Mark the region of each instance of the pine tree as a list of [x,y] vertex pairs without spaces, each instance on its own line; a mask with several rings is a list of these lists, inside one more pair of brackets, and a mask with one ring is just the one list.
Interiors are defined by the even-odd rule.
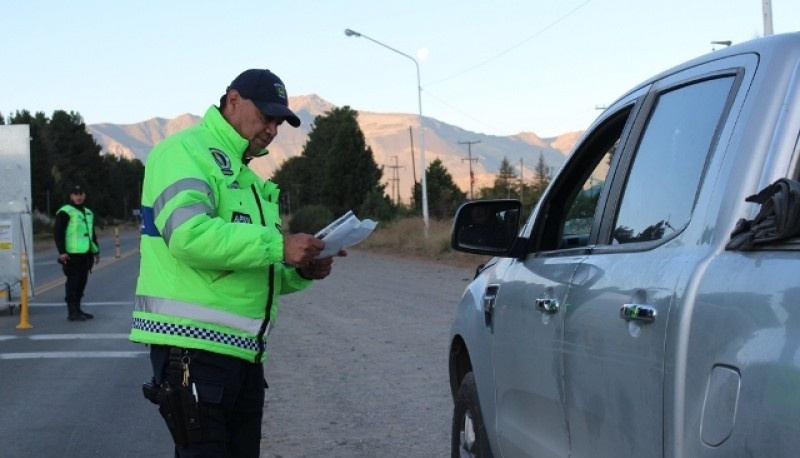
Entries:
[[31,163],[32,209],[52,216],[59,207],[68,201],[68,189],[77,184],[85,188],[90,197],[90,206],[98,217],[127,217],[132,209],[140,205],[139,186],[143,176],[143,166],[140,161],[101,155],[101,148],[88,132],[81,116],[75,112],[55,111],[50,119],[40,112],[33,115],[27,110],[18,111],[8,119],[11,124],[26,124],[30,126],[31,138]]
[[380,183],[384,171],[376,163],[372,150],[366,145],[366,141],[357,121],[357,113],[348,106],[335,108],[316,118],[306,143],[300,156],[288,160],[277,169],[272,178],[281,188],[284,193],[297,194],[300,189],[303,197],[293,196],[291,203],[293,212],[303,205],[325,205],[338,216],[349,210],[358,211],[368,200],[372,203],[364,208],[377,208],[375,194],[383,197],[385,185]]
[[492,188],[481,188],[478,193],[480,199],[494,199],[519,198],[519,185],[517,177],[517,173],[515,168],[506,157],[503,157],[500,167],[493,184]]
[[[453,217],[457,208],[466,200],[466,193],[461,191],[454,181],[452,176],[444,166],[441,160],[438,158],[431,162],[426,171],[426,183],[428,198],[430,217],[437,219],[448,219]],[[417,208],[421,208],[420,202],[421,196],[421,184],[415,183],[413,191],[413,200],[414,204]]]

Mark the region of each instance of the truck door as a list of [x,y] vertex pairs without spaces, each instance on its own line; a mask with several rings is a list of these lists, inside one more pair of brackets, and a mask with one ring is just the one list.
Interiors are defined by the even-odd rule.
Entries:
[[540,458],[569,456],[569,436],[564,409],[561,352],[564,313],[569,289],[576,271],[589,252],[592,233],[596,234],[599,217],[596,213],[613,155],[634,105],[629,106],[601,124],[569,159],[551,185],[535,211],[535,217],[524,230],[531,237],[531,245],[525,258],[513,260],[493,287],[494,303],[493,327],[497,417],[496,429],[503,456],[534,456]]
[[735,73],[694,69],[691,76],[673,77],[670,83],[656,83],[644,101],[618,162],[605,205],[596,244],[575,273],[566,302],[563,341],[563,367],[566,414],[569,428],[571,457],[663,457],[664,406],[665,342],[669,312],[680,292],[677,283],[684,269],[702,256],[697,247],[703,232],[685,231],[691,222],[698,194],[706,176],[707,166],[729,108],[733,85],[737,80]]

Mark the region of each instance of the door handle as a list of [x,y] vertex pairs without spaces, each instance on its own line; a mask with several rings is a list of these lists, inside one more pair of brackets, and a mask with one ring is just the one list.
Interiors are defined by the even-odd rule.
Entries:
[[543,298],[535,299],[535,306],[538,311],[548,314],[553,314],[558,312],[559,306],[558,300],[553,298],[549,298],[547,299]]
[[497,295],[499,291],[499,285],[488,285],[485,291],[482,302],[482,306],[484,314],[485,325],[491,332],[493,329],[493,315],[496,303]]
[[655,309],[651,306],[639,304],[623,304],[620,309],[620,317],[626,321],[639,321],[647,324],[652,323],[655,321],[657,313]]

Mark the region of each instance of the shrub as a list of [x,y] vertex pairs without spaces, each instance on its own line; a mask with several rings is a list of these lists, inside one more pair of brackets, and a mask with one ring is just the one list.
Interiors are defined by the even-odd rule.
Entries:
[[334,218],[332,211],[326,207],[321,205],[307,205],[299,210],[293,215],[289,224],[289,229],[290,233],[307,233],[313,235],[330,223]]

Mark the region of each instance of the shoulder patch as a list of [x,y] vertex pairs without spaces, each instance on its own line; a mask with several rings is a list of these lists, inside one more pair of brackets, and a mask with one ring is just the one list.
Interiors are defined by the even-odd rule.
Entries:
[[216,148],[209,148],[210,153],[219,167],[223,174],[229,176],[233,175],[233,171],[231,169],[231,162],[227,154],[220,150]]

